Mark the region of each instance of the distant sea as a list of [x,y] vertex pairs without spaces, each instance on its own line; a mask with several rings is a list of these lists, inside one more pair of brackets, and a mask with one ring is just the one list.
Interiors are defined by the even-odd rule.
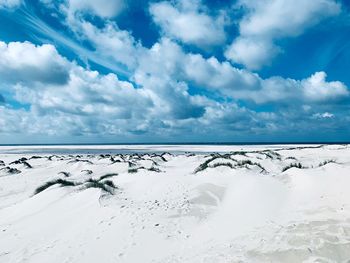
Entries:
[[[187,151],[176,149],[176,146],[180,146],[184,145],[189,146],[243,146],[258,146],[267,145],[271,146],[284,145],[309,145],[332,144],[350,144],[350,142],[194,142],[180,143],[175,143],[100,143],[78,144],[0,144],[0,154],[121,154],[144,153],[158,153],[165,152],[164,148],[170,149],[165,151],[175,154],[188,153],[186,152],[197,153],[196,151]],[[200,151],[200,153],[211,153],[212,151]],[[156,146],[164,146],[162,150],[158,149]],[[155,146],[155,147],[141,147],[143,146]]]

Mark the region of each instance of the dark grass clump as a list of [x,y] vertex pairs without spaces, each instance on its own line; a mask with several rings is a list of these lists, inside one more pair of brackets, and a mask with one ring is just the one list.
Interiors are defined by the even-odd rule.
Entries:
[[282,172],[286,171],[294,167],[300,169],[304,169],[308,167],[304,167],[301,163],[293,163],[287,166],[282,169]]
[[17,164],[22,164],[27,168],[33,168],[27,161],[28,159],[24,157],[22,158],[21,158],[10,163],[10,165]]
[[161,154],[155,154],[152,156],[159,157],[160,157],[162,161],[167,162],[169,161],[163,156],[169,155],[170,156],[174,156],[169,152],[164,152]]
[[152,162],[153,166],[159,166],[159,164],[155,161],[151,159],[150,159]]
[[119,188],[112,182],[114,181],[108,180],[107,180],[103,182],[104,184],[114,189],[115,189]]
[[55,158],[59,159],[60,157],[56,155],[50,155],[52,156],[48,156],[47,159],[50,161],[54,160],[52,159]]
[[135,153],[131,155],[130,154],[130,158],[134,160],[145,160],[145,158],[144,157],[139,155],[140,154]]
[[326,160],[320,163],[319,163],[318,167],[321,167],[326,165],[327,164],[332,163],[336,163],[336,161],[332,159],[328,160]]
[[0,169],[1,170],[7,170],[5,171],[9,174],[13,174],[12,175],[21,173],[21,171],[15,168],[7,167]]
[[0,161],[0,166],[5,166],[5,162],[1,160]]
[[134,168],[130,168],[128,169],[128,173],[137,173],[139,169],[140,170],[142,169],[147,170],[145,167],[141,166],[140,167]]
[[147,170],[150,171],[151,171],[159,173],[162,171],[158,168],[153,166]]
[[99,160],[100,159],[110,158],[112,156],[109,154],[100,154],[99,156]]
[[28,162],[24,161],[22,163],[25,167],[30,169],[33,168],[32,165],[31,166]]
[[28,159],[40,159],[44,157],[39,156],[33,156]]
[[128,168],[128,173],[137,173],[138,171],[138,169],[136,168],[130,168],[129,170]]
[[[208,168],[215,168],[221,166],[225,166],[229,167],[233,169],[240,168],[245,168],[249,169],[249,166],[255,166],[259,167],[264,173],[266,170],[261,164],[256,162],[252,162],[251,160],[246,160],[238,161],[235,159],[231,158],[232,153],[228,154],[222,154],[224,155],[218,154],[212,154],[210,158],[201,164],[199,166],[193,173],[197,173],[204,170]],[[216,163],[212,165],[209,164],[217,158],[221,158],[234,161],[237,163],[235,164],[230,163],[232,162],[226,162]],[[235,152],[237,156],[238,154],[243,152]]]
[[60,174],[61,174],[65,176],[65,177],[69,177],[72,175],[68,172],[60,171],[62,172],[57,173]]
[[270,150],[267,150],[260,152],[266,156],[266,157],[270,159],[274,159],[281,160],[281,155],[278,153]]
[[236,168],[235,167],[232,163],[227,162],[225,163],[216,163],[209,167],[213,168],[220,167],[220,166],[224,166],[228,167],[232,169]]
[[215,159],[217,158],[212,159],[214,158],[211,158],[205,161],[205,162],[201,164],[196,168],[194,172],[195,174],[199,172],[203,171],[209,167],[209,163]]
[[284,159],[288,160],[290,159],[291,160],[297,160],[295,157],[289,156]]
[[128,164],[129,168],[135,167],[138,165],[136,163],[129,161],[128,160]]
[[39,193],[56,184],[58,184],[61,186],[59,187],[70,186],[75,186],[76,184],[76,183],[62,179],[54,179],[56,180],[49,181],[44,184],[45,185],[40,186],[35,190],[34,195],[38,194]]
[[[114,156],[110,156],[110,158],[109,158],[111,162],[111,163],[115,163],[117,161],[112,157]],[[121,161],[119,160],[118,160],[119,162]]]
[[229,167],[233,169],[240,168],[245,168],[249,169],[249,165],[254,166],[255,166],[259,167],[262,171],[266,171],[264,167],[262,167],[259,163],[253,162],[249,160],[245,160],[241,161],[238,161],[237,164],[234,165],[234,164],[228,162],[226,163],[216,163],[213,165],[209,167],[214,168],[221,166],[225,166]]
[[116,187],[113,182],[109,180],[103,181],[102,182],[97,180],[91,179],[89,179],[85,184],[86,189],[89,188],[98,188],[102,190],[107,193],[111,194],[112,195],[114,194],[114,190],[117,189],[117,185]]
[[233,151],[235,152],[230,152],[231,155],[238,155],[247,156],[247,152],[243,151]]
[[86,163],[93,164],[90,160],[80,159],[74,159],[76,160],[72,160],[67,163],[75,163],[82,162]]
[[153,158],[159,158],[162,159],[160,160],[164,162],[168,162],[168,161],[163,155],[155,154],[151,154],[153,155],[150,155],[151,160]]
[[155,157],[159,157],[163,162],[168,162],[168,160],[162,155],[158,155]]
[[238,161],[236,166],[237,168],[241,168],[243,167],[249,169],[249,165],[251,166],[255,166],[259,167],[262,171],[263,172],[267,171],[266,170],[261,164],[256,162],[252,162],[251,160],[241,160],[243,161]]
[[223,154],[225,155],[217,154],[210,154],[211,158],[210,158],[201,164],[195,169],[194,173],[197,173],[203,171],[209,167],[210,162],[214,161],[215,159],[222,158],[231,160],[236,161],[236,160],[231,158],[230,155],[231,154]]
[[118,173],[109,173],[107,174],[106,174],[102,176],[98,179],[100,181],[104,179],[116,176],[118,176]]

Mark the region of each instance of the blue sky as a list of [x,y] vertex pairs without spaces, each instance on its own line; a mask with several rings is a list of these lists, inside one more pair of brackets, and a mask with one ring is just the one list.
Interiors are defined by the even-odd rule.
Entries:
[[207,0],[176,0],[172,1],[122,0],[0,0],[0,143],[52,143],[195,142],[265,142],[350,141],[350,73],[350,3],[344,0],[243,0],[229,1]]

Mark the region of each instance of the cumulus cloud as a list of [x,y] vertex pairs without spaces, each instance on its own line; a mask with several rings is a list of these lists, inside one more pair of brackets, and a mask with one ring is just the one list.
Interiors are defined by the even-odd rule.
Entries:
[[[116,22],[110,17],[104,17],[98,26],[92,22],[84,12],[85,9],[81,8],[87,4],[92,3],[98,6],[104,6],[98,1],[92,0],[86,1],[70,0],[55,7],[64,17],[63,24],[80,42],[84,42],[88,51],[88,57],[93,57],[93,61],[111,69],[118,68],[119,72],[124,74],[128,73],[128,69],[132,69],[135,65],[139,50],[142,49],[142,45],[138,41],[137,42],[129,31],[120,29]],[[122,1],[108,1],[111,4],[122,3]]]
[[98,16],[102,18],[112,18],[116,16],[125,8],[126,4],[124,0],[69,0],[65,1],[59,0],[60,1],[50,0],[39,0],[47,6],[54,7],[60,4],[60,8],[65,9],[65,11],[69,13],[69,15],[74,15],[78,13],[86,13]]
[[312,115],[313,118],[320,119],[325,119],[334,118],[334,114],[327,112],[323,112],[325,113],[316,113]]
[[152,48],[142,53],[139,60],[134,76],[134,81],[140,86],[153,92],[153,97],[157,108],[164,118],[172,118],[183,119],[199,117],[204,114],[204,108],[200,97],[190,96],[188,92],[188,88],[187,84],[174,76],[180,73],[181,64],[179,64],[184,54],[179,46],[168,39],[162,39],[161,43],[156,43]]
[[251,37],[238,37],[228,48],[225,52],[225,56],[232,61],[236,63],[245,65],[248,68],[252,70],[256,70],[260,69],[262,65],[267,65],[271,64],[271,58],[281,52],[281,49],[269,40],[259,38]]
[[19,7],[22,3],[22,0],[0,0],[0,9],[11,9]]
[[159,94],[167,90],[165,97],[170,95],[169,89],[173,91],[176,90],[171,83],[178,81],[195,85],[199,88],[204,89],[212,93],[218,93],[227,98],[251,101],[257,104],[272,103],[295,104],[296,102],[301,103],[317,103],[322,102],[331,103],[337,100],[347,98],[349,94],[348,89],[344,83],[337,81],[326,81],[326,72],[317,72],[308,78],[301,80],[297,80],[288,78],[276,77],[263,78],[256,74],[244,69],[239,69],[234,67],[228,62],[219,62],[215,57],[205,58],[199,54],[186,53],[181,46],[167,38],[162,38],[159,43],[156,43],[150,50],[139,57],[139,66],[136,70],[134,76],[136,83],[154,90]]
[[[112,73],[105,75],[98,72],[85,69],[73,62],[69,62],[58,54],[54,47],[48,45],[36,46],[27,42],[21,43],[16,44],[23,53],[35,55],[36,61],[46,61],[46,52],[41,52],[43,47],[58,55],[52,57],[50,63],[55,64],[55,60],[65,62],[68,75],[67,81],[61,83],[47,82],[44,78],[42,82],[37,78],[23,78],[16,82],[9,81],[7,85],[11,85],[12,97],[21,104],[30,105],[30,110],[16,110],[5,107],[1,107],[2,113],[10,117],[3,120],[4,124],[3,132],[12,133],[17,128],[17,132],[24,128],[29,133],[40,133],[41,129],[53,134],[66,133],[78,135],[83,134],[137,134],[149,132],[157,129],[161,130],[171,126],[175,121],[201,117],[205,111],[205,102],[198,97],[189,95],[187,84],[175,81],[168,83],[160,78],[156,81],[150,78],[145,78],[138,84],[142,87],[136,88],[131,82],[119,80],[117,76]],[[26,67],[33,67],[27,63],[19,69],[26,72]],[[161,53],[159,57],[148,63],[156,63],[161,57]],[[10,68],[5,70],[11,70],[12,64],[8,60]],[[144,64],[142,69],[146,70],[148,65]],[[145,57],[155,55],[145,53]],[[5,44],[11,47],[13,43]],[[15,60],[19,57],[11,56]],[[156,123],[158,127],[151,126]]]
[[[143,118],[147,112],[148,108],[152,105],[152,101],[148,98],[147,93],[143,90],[137,90],[129,82],[121,81],[114,74],[102,75],[95,71],[91,71],[85,70],[80,67],[75,67],[70,72],[69,82],[59,88],[50,86],[40,86],[36,89],[22,85],[17,85],[14,87],[15,93],[15,98],[22,103],[28,103],[33,106],[38,113],[47,114],[51,111],[58,111],[69,114],[78,115],[102,116],[104,118],[122,119]],[[133,103],[134,107],[130,107]]]
[[68,72],[70,65],[67,60],[59,55],[54,46],[47,44],[39,46],[35,46],[34,44],[27,42],[12,42],[8,44],[0,41],[0,75],[2,80],[14,82],[22,81],[27,82],[32,82],[39,81],[45,83],[63,84],[67,82],[69,77]]
[[325,72],[317,72],[308,78],[301,80],[287,79],[280,77],[272,77],[265,79],[260,79],[260,89],[248,93],[240,91],[232,93],[237,98],[247,100],[251,100],[259,104],[272,102],[277,103],[291,104],[310,103],[318,103],[322,102],[331,104],[337,100],[348,98],[349,94],[349,90],[344,83],[337,81],[326,82],[326,76],[327,76]]
[[202,7],[201,2],[192,0],[190,1],[180,0],[176,2],[161,2],[150,4],[150,12],[156,24],[160,26],[164,35],[182,41],[183,43],[192,44],[202,48],[206,48],[223,43],[226,37],[224,29],[225,21],[224,16],[220,15],[217,17],[209,16]]
[[341,7],[339,3],[333,0],[316,0],[310,1],[298,0],[294,1],[284,0],[240,0],[237,5],[244,8],[246,12],[239,24],[240,36],[234,40],[225,53],[226,57],[236,63],[242,64],[251,69],[259,69],[264,65],[268,64],[272,58],[280,52],[280,48],[276,45],[275,41],[287,37],[294,37],[299,35],[309,28],[326,18],[340,14]]
[[[220,133],[223,137],[243,134],[257,134],[282,130],[289,126],[301,130],[302,124],[322,118],[335,121],[339,118],[337,112],[326,108],[334,102],[349,97],[349,91],[344,83],[337,81],[327,81],[325,72],[318,72],[302,80],[277,77],[264,78],[246,69],[237,68],[227,61],[220,61],[214,56],[206,57],[199,53],[188,52],[176,39],[186,42],[175,36],[163,37],[149,49],[134,40],[130,32],[119,29],[117,23],[109,20],[98,26],[76,14],[72,20],[67,22],[78,39],[88,43],[95,51],[97,55],[127,66],[131,77],[122,79],[115,74],[105,74],[85,68],[61,56],[53,45],[37,45],[27,42],[0,43],[0,77],[3,81],[0,91],[12,100],[16,100],[19,105],[27,105],[22,109],[14,109],[8,104],[0,102],[0,133],[13,134],[22,130],[29,134],[42,134],[43,132],[57,136],[61,134],[76,135],[97,135],[150,136],[154,138],[174,137],[193,134],[202,138]],[[266,103],[272,103],[279,109],[275,112],[258,112],[240,105],[242,100],[256,106]],[[182,2],[181,7],[176,4],[171,5],[181,11],[203,13],[193,2]],[[252,66],[255,54],[251,50],[245,56],[252,56]],[[282,104],[288,105],[287,110],[282,107],[278,108]]]
[[193,82],[199,86],[214,91],[216,90],[225,95],[229,95],[236,91],[241,90],[247,93],[252,90],[259,89],[261,80],[259,76],[246,70],[233,67],[229,62],[219,62],[214,56],[206,59],[201,55],[197,54],[189,54],[184,56],[182,63],[183,73],[186,79]]
[[125,65],[130,68],[134,67],[139,50],[142,48],[140,44],[136,42],[129,32],[124,30],[120,30],[116,24],[112,22],[108,22],[103,28],[99,28],[86,21],[75,21],[76,26],[74,29],[78,36],[83,39],[88,41],[94,48],[95,53],[105,57],[107,59],[116,63],[121,63]]
[[342,97],[346,97],[350,94],[345,84],[339,81],[335,81],[327,82],[326,79],[327,76],[325,72],[317,72],[307,79],[302,81],[303,92],[306,98],[315,101],[319,101],[332,100],[337,99]]

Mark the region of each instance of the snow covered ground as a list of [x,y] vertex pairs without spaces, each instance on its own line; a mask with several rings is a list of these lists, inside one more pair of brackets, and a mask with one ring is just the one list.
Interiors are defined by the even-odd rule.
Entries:
[[[0,263],[21,262],[43,263],[82,262],[290,262],[350,262],[350,145],[296,146],[282,146],[126,146],[122,149],[141,153],[107,154],[51,154],[38,148],[33,156],[34,147],[0,147]],[[102,146],[104,151],[120,147]],[[77,146],[70,148],[77,150],[83,148]]]

